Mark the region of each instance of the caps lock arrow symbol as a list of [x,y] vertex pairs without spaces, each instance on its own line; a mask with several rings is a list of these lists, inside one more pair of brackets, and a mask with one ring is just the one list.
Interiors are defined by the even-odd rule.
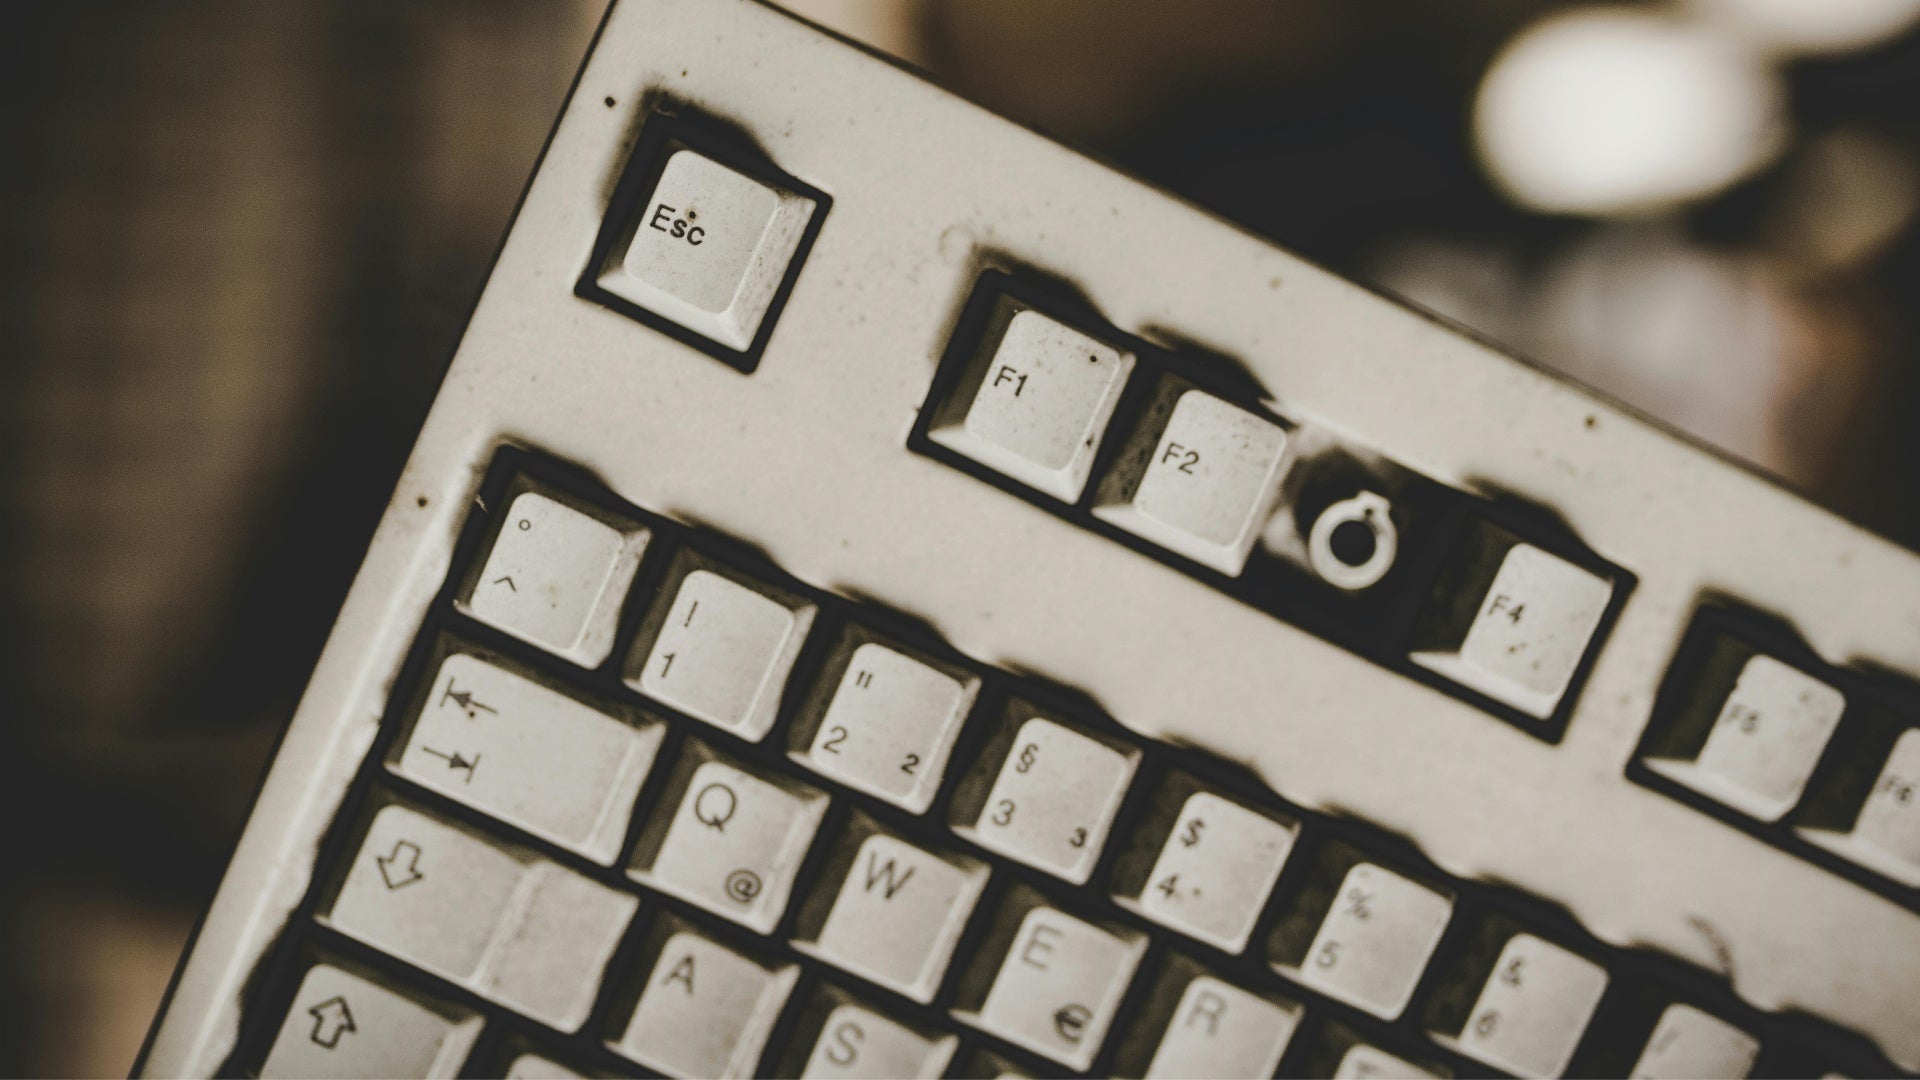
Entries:
[[343,1035],[355,1032],[357,1028],[347,1003],[342,996],[336,996],[308,1009],[309,1014],[314,1018],[314,1025],[310,1040],[328,1050],[335,1049]]
[[[391,855],[376,857],[376,862],[383,879],[390,890],[397,889],[421,880],[424,876],[416,867],[421,851],[416,845],[408,841],[401,840],[396,842]],[[404,858],[404,869],[398,866]]]

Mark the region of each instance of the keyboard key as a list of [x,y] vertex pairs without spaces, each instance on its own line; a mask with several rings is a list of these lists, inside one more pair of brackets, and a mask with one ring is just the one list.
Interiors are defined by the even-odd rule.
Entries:
[[1169,550],[1230,576],[1238,576],[1278,497],[1288,435],[1281,424],[1170,378],[1102,485],[1094,510],[1096,515]]
[[629,873],[641,882],[762,933],[770,933],[784,913],[794,881],[830,800],[823,792],[780,776],[755,774],[690,739],[672,781],[638,845]]
[[1907,886],[1920,888],[1920,728],[1908,727],[1895,738],[1869,788],[1853,800],[1850,825],[1843,830],[1800,827],[1801,836]]
[[944,777],[950,753],[979,689],[979,678],[964,670],[884,642],[861,630],[850,630],[824,668],[823,679],[795,722],[793,758],[818,773],[918,814],[929,807]]
[[423,696],[410,731],[389,757],[389,768],[413,781],[602,863],[612,863],[624,841],[633,804],[663,738],[664,726],[624,712],[617,718],[493,661],[464,651],[446,654]]
[[1263,1078],[1273,1076],[1300,1020],[1303,1010],[1298,1003],[1253,993],[1219,979],[1191,960],[1175,955],[1164,967],[1140,1019],[1130,1024],[1118,1054],[1121,1074],[1158,1078]]
[[1614,593],[1614,581],[1482,522],[1470,537],[1461,561],[1444,578],[1417,623],[1411,661],[1537,719],[1552,717],[1591,645]]
[[522,1053],[515,1056],[503,1073],[508,1080],[583,1080],[586,1075],[543,1056],[530,1053]]
[[1307,1030],[1295,1035],[1293,1042],[1301,1051],[1290,1059],[1287,1075],[1322,1078],[1338,1077],[1353,1080],[1391,1080],[1427,1078],[1442,1080],[1452,1075],[1451,1071],[1436,1061],[1416,1057],[1398,1049],[1389,1051],[1346,1024],[1327,1018],[1326,1010],[1310,1009],[1310,1014],[1319,1017]]
[[1604,968],[1568,950],[1525,932],[1507,937],[1460,1025],[1434,1031],[1437,1042],[1480,1061],[1519,1076],[1557,1077],[1564,1074],[1606,988],[1609,979]]
[[863,817],[856,818],[821,876],[816,898],[802,909],[795,947],[925,1005],[934,999],[961,934],[990,876],[986,864],[962,855],[936,855],[888,834]]
[[602,288],[730,348],[743,351],[751,347],[817,207],[812,200],[751,177],[684,147],[668,156],[651,193],[616,251],[619,261],[605,268],[597,280]]
[[1161,794],[1163,803],[1171,795],[1175,813],[1170,817],[1156,814],[1143,829],[1143,840],[1153,849],[1151,854],[1130,851],[1115,869],[1115,901],[1161,924],[1234,954],[1244,949],[1298,833],[1298,823],[1271,817],[1183,781]]
[[1662,1014],[1644,1050],[1630,1072],[1632,1077],[1648,1080],[1682,1080],[1686,1078],[1722,1078],[1734,1080],[1748,1076],[1758,1056],[1760,1044],[1748,1034],[1718,1018],[1688,1005],[1676,1003],[1668,1006]]
[[[1731,653],[1745,654],[1737,669],[1738,674],[1717,703],[1717,711],[1703,743],[1648,757],[1646,767],[1761,821],[1777,821],[1798,803],[1826,744],[1838,725],[1847,703],[1841,691],[1774,657],[1751,650],[1730,638],[1713,646],[1724,657]],[[1702,673],[1709,680],[1718,664],[1710,659]]]
[[1337,843],[1325,853],[1311,883],[1295,898],[1287,916],[1276,926],[1270,953],[1274,969],[1312,989],[1389,1021],[1397,1019],[1408,1003],[1451,917],[1452,896],[1367,860]]
[[321,918],[336,929],[562,1031],[573,1031],[586,1019],[612,952],[638,907],[638,900],[532,855],[494,843],[415,808],[392,803],[376,810],[358,852]]
[[259,1073],[262,1078],[340,1078],[456,1077],[481,1031],[482,1017],[466,1009],[425,999],[324,962],[307,971]]
[[473,618],[586,667],[596,667],[610,652],[621,607],[650,536],[646,529],[611,518],[587,506],[537,491],[521,491],[508,503],[484,564],[467,582],[455,606]]
[[1017,481],[1069,503],[1077,501],[1086,484],[1102,436],[1135,362],[1134,356],[1092,337],[1005,295],[999,299],[978,355],[967,365],[954,392],[936,413],[928,437]]
[[959,1044],[956,1036],[949,1034],[929,1035],[887,1017],[863,1005],[845,1001],[835,1003],[823,1019],[799,1075],[804,1079],[891,1080],[898,1078],[936,1078],[943,1075]]
[[751,741],[762,740],[774,722],[787,679],[817,609],[806,599],[760,584],[684,553],[660,595],[672,599],[665,607],[657,606],[641,631],[632,656],[646,658],[626,676],[629,685],[657,701]]
[[976,956],[977,966],[962,983],[953,1014],[965,1023],[1073,1069],[1086,1070],[1096,1056],[1146,948],[1146,938],[1124,927],[1090,923],[1049,906],[1038,894],[1023,888],[1014,890],[995,930]]
[[1017,700],[1009,707],[1017,722],[1011,742],[1002,742],[1004,757],[989,752],[969,779],[976,789],[981,774],[995,776],[983,802],[955,797],[954,828],[983,847],[1080,885],[1088,881],[1140,757],[1136,749],[1113,744],[1049,719]]
[[1447,1076],[1447,1072],[1427,1069],[1366,1043],[1354,1043],[1345,1051],[1332,1074],[1335,1080],[1422,1080],[1426,1078],[1441,1080]]
[[672,1076],[729,1078],[753,1075],[775,1024],[798,979],[799,967],[791,963],[763,963],[715,942],[673,919],[663,919],[651,936],[650,946],[657,950],[633,1012],[612,1049],[643,1066]]

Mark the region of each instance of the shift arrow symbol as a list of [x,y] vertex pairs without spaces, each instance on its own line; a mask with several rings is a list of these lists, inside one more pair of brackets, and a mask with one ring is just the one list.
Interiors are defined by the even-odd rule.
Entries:
[[[421,851],[418,846],[408,841],[401,840],[396,842],[391,855],[376,857],[376,862],[383,879],[390,890],[397,889],[421,880],[424,876],[416,867]],[[400,865],[404,859],[404,868]]]
[[342,1035],[355,1032],[357,1028],[345,999],[339,995],[307,1010],[314,1019],[311,1041],[329,1050],[334,1049],[338,1044]]

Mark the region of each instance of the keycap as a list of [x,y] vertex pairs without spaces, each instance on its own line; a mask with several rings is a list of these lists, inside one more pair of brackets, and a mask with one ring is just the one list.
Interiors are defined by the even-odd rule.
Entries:
[[1895,738],[1884,762],[1855,810],[1850,828],[1835,830],[1800,827],[1801,836],[1905,885],[1920,888],[1920,728],[1907,728]]
[[762,933],[771,932],[784,913],[795,879],[830,799],[817,789],[775,774],[758,774],[690,739],[674,777],[637,847],[629,872],[637,880]]
[[1332,1075],[1335,1080],[1420,1080],[1425,1077],[1440,1080],[1448,1074],[1427,1069],[1366,1043],[1354,1043],[1345,1051]]
[[436,1002],[325,962],[311,967],[304,976],[258,1075],[264,1078],[328,1078],[456,1077],[482,1029],[482,1017],[462,1007]]
[[579,1080],[586,1075],[543,1056],[531,1053],[522,1053],[515,1056],[504,1071],[507,1080]]
[[1001,296],[978,355],[967,365],[955,390],[935,414],[928,437],[1014,480],[1068,503],[1077,502],[1087,482],[1098,447],[1135,361],[1133,354],[1098,340],[1013,298]]
[[[1021,716],[984,802],[954,802],[954,829],[988,849],[1078,884],[1085,884],[1092,872],[1113,820],[1123,800],[1139,756],[1137,749],[1117,746],[1038,714],[1018,701],[1011,708]],[[991,754],[981,764],[991,767]]]
[[663,737],[665,725],[623,711],[617,718],[492,660],[458,650],[443,658],[421,701],[412,727],[389,759],[389,768],[409,779],[601,863],[612,863],[623,844],[633,804]]
[[799,968],[793,963],[761,962],[713,941],[674,920],[665,920],[655,934],[658,949],[633,1011],[612,1049],[643,1066],[672,1076],[729,1078],[752,1076],[774,1026],[798,978]]
[[696,557],[684,557],[661,595],[672,599],[664,608],[657,607],[636,642],[634,656],[646,658],[628,673],[627,683],[651,698],[750,741],[760,741],[773,725],[786,681],[817,610],[811,602],[713,566],[700,565]]
[[[1136,1074],[1149,1078],[1263,1078],[1273,1076],[1302,1016],[1299,1003],[1252,993],[1208,973],[1183,957],[1178,965],[1170,964],[1146,1009],[1146,1021],[1131,1026],[1128,1041],[1151,1043],[1151,1058]],[[1121,1050],[1121,1060],[1137,1059],[1140,1052],[1130,1045]],[[1166,1010],[1164,998],[1172,998],[1172,1010]]]
[[1146,947],[1145,937],[1124,927],[1088,922],[1050,906],[1030,889],[1013,891],[997,928],[976,955],[977,972],[993,972],[982,994],[980,977],[964,979],[953,1010],[956,1017],[967,1024],[1075,1070],[1087,1070],[1097,1054]]
[[794,947],[924,1004],[933,1001],[959,939],[991,874],[984,862],[957,854],[935,854],[882,831],[863,816],[857,816],[820,877],[817,899],[803,907]]
[[950,753],[980,687],[977,675],[877,639],[861,630],[852,630],[829,659],[822,682],[803,707],[795,725],[793,758],[824,776],[919,814],[929,808],[945,774]]
[[817,207],[813,200],[742,173],[696,151],[682,148],[668,155],[655,186],[632,225],[617,264],[609,265],[597,279],[603,289],[733,349],[745,351],[752,345]]
[[1481,522],[1458,565],[1442,580],[1417,622],[1411,661],[1530,716],[1545,720],[1553,715],[1589,649],[1614,593],[1613,580]]
[[1214,792],[1195,790],[1179,798],[1169,827],[1152,828],[1148,842],[1158,847],[1150,867],[1131,853],[1115,868],[1115,901],[1161,924],[1234,954],[1244,949],[1298,834],[1298,824],[1260,814]]
[[1683,1080],[1687,1078],[1723,1078],[1733,1080],[1749,1076],[1759,1052],[1759,1043],[1745,1032],[1712,1015],[1682,1003],[1674,1003],[1664,1010],[1644,1050],[1630,1072],[1631,1077],[1647,1080]]
[[1397,1080],[1401,1078],[1448,1078],[1453,1072],[1430,1058],[1419,1057],[1395,1044],[1391,1051],[1376,1041],[1376,1034],[1365,1034],[1331,1016],[1330,1011],[1309,1005],[1309,1022],[1291,1039],[1298,1052],[1289,1054],[1287,1076],[1324,1078],[1341,1077],[1356,1080]]
[[1532,934],[1518,933],[1507,938],[1459,1029],[1433,1032],[1437,1042],[1468,1056],[1518,1076],[1556,1077],[1564,1074],[1608,984],[1607,972],[1596,963]]
[[320,917],[333,928],[562,1031],[573,1031],[586,1019],[612,952],[637,908],[638,900],[529,853],[497,844],[408,805],[390,804],[377,810],[337,892]]
[[935,1078],[943,1075],[958,1046],[958,1038],[950,1034],[929,1035],[894,1020],[864,1005],[847,1002],[836,1004],[825,1017],[799,1075],[803,1078],[893,1080],[897,1078]]
[[1747,656],[1732,687],[1725,696],[1705,740],[1692,757],[1649,756],[1646,767],[1762,821],[1777,821],[1798,803],[1825,746],[1838,725],[1846,703],[1841,691],[1768,654],[1755,652]]
[[[1395,1020],[1404,1010],[1451,916],[1452,898],[1448,894],[1338,848],[1321,869],[1317,881],[1303,892],[1275,930],[1271,951],[1272,967],[1299,983],[1386,1020]],[[1326,869],[1348,864],[1335,889],[1326,888]]]
[[1288,435],[1280,423],[1170,379],[1100,488],[1094,514],[1182,556],[1230,576],[1238,576],[1278,497]]
[[622,602],[637,570],[650,535],[647,530],[539,491],[521,491],[508,502],[484,564],[466,583],[455,605],[469,616],[583,666],[596,667],[611,650]]

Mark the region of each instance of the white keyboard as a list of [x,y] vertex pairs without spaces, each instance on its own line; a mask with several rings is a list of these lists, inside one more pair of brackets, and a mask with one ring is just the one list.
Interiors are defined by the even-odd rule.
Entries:
[[141,1075],[1238,1076],[1876,1075],[1920,1062],[1920,560],[1663,431],[748,0],[619,0],[596,40],[229,868],[136,1069]]

